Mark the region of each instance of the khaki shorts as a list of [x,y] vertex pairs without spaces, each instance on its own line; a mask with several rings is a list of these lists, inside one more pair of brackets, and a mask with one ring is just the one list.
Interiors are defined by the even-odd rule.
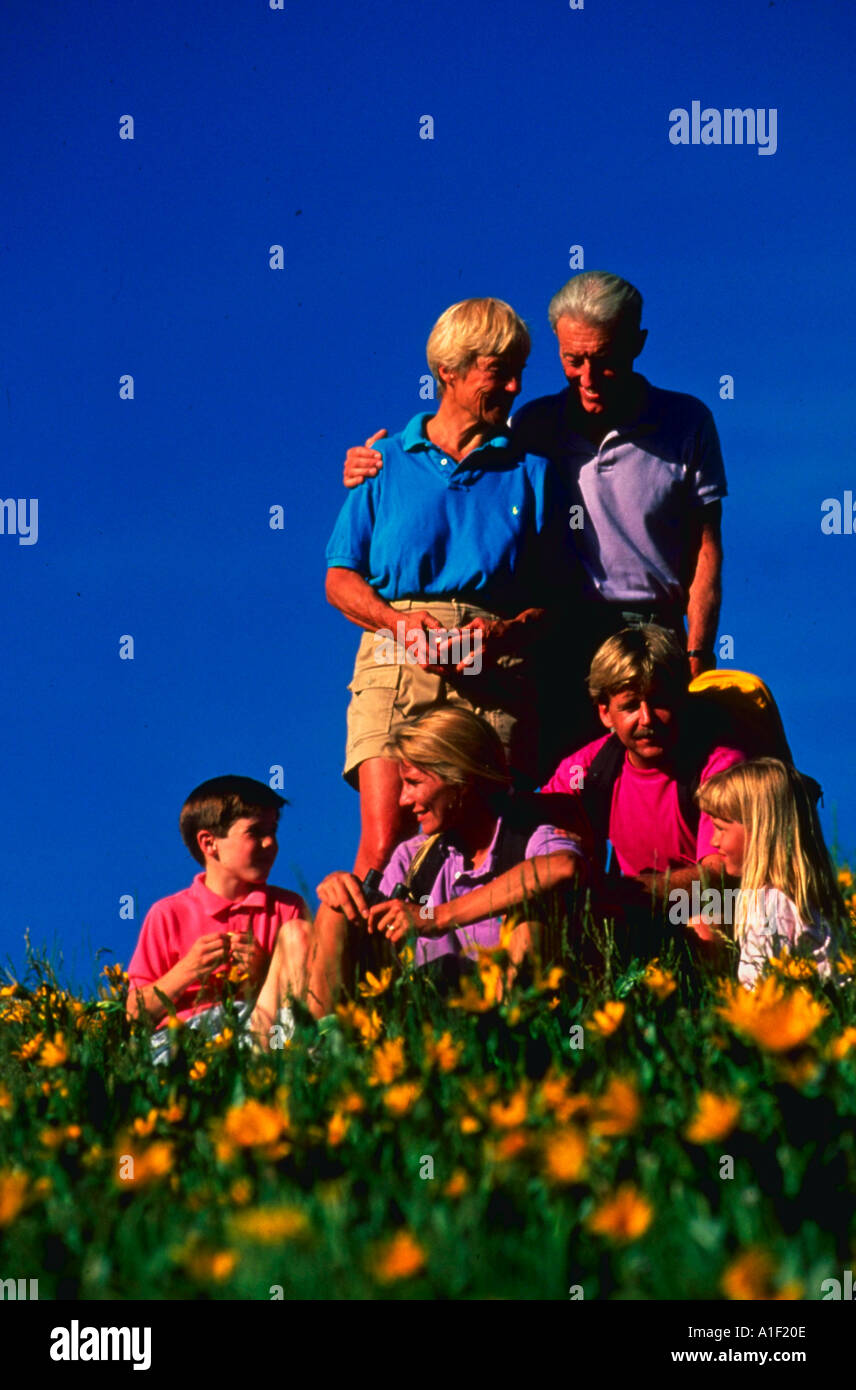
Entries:
[[[402,664],[378,660],[379,646],[376,631],[365,631],[361,640],[349,690],[352,694],[347,717],[347,739],[344,777],[356,790],[360,763],[381,756],[389,737],[400,725],[434,709],[450,705],[469,709],[494,727],[508,753],[510,768],[524,781],[532,781],[536,772],[535,696],[520,656],[504,656],[488,670],[472,675],[458,674],[450,664],[448,677],[428,672],[408,661]],[[478,617],[494,619],[496,615],[463,601],[407,600],[392,601],[390,606],[402,612],[427,609],[447,630],[457,629]]]

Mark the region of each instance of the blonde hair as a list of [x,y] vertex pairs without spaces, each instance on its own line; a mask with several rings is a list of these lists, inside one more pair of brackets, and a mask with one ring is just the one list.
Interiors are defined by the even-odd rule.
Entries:
[[767,887],[777,888],[793,901],[803,922],[809,922],[814,911],[832,923],[847,915],[815,806],[801,774],[792,766],[774,758],[764,757],[738,764],[715,775],[701,785],[694,797],[704,813],[745,827],[745,846],[735,934],[741,940],[752,895]]
[[478,790],[489,795],[507,792],[511,784],[504,748],[496,732],[486,723],[468,710],[452,707],[444,707],[427,713],[403,725],[393,733],[384,750],[385,755],[411,764],[436,775],[449,784],[462,787],[475,784]]
[[428,339],[426,353],[429,367],[442,392],[439,374],[440,365],[458,373],[466,371],[478,356],[499,356],[514,352],[522,359],[521,367],[528,357],[531,345],[530,335],[525,324],[506,302],[494,298],[475,298],[459,302],[449,307],[436,322]]
[[647,625],[637,628],[627,628],[608,638],[596,652],[591,664],[588,681],[589,694],[596,703],[607,705],[611,696],[631,687],[645,694],[657,683],[681,696],[687,692],[690,679],[689,665],[687,655],[672,632],[655,625]]

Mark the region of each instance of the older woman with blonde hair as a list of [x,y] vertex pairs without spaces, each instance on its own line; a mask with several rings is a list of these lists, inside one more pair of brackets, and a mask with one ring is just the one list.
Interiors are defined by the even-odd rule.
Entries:
[[533,641],[544,634],[545,605],[567,602],[572,563],[561,508],[552,504],[550,466],[545,459],[513,450],[508,438],[508,415],[518,393],[530,345],[528,330],[511,307],[499,299],[464,300],[444,311],[429,337],[426,354],[440,394],[436,414],[416,415],[402,432],[382,442],[384,469],[346,497],[327,549],[327,599],[364,631],[353,672],[344,776],[360,792],[362,829],[354,870],[358,876],[384,865],[396,844],[412,829],[408,803],[402,800],[398,764],[382,756],[385,744],[405,721],[448,705],[468,709],[486,719],[508,750],[511,771],[536,786],[537,747],[536,696],[527,665]]
[[[504,749],[496,731],[465,708],[442,708],[428,713],[396,730],[385,749],[400,774],[400,802],[415,813],[421,833],[397,846],[382,872],[374,904],[368,902],[363,882],[353,873],[333,872],[317,887],[322,906],[315,921],[315,958],[311,990],[315,1008],[328,1009],[341,976],[341,957],[350,925],[352,940],[366,931],[398,944],[407,933],[415,934],[415,961],[446,987],[455,985],[481,950],[499,946],[502,918],[510,913],[516,921],[507,943],[513,972],[537,945],[538,926],[550,896],[586,881],[586,862],[578,837],[547,822],[559,802],[565,815],[574,813],[573,798],[538,796],[518,803],[512,794]],[[402,885],[407,896],[392,896]]]

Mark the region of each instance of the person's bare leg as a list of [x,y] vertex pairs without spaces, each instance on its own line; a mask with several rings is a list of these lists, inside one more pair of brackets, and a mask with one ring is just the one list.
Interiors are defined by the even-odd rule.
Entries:
[[[278,1020],[280,1007],[289,1003],[290,999],[306,1000],[309,953],[312,926],[303,920],[292,920],[283,924],[279,931],[268,971],[250,1020],[250,1030],[265,1049],[269,1047],[271,1030]],[[313,1012],[311,998],[307,1006]]]
[[315,1018],[319,1018],[331,1012],[342,983],[343,969],[343,959],[346,955],[348,924],[342,913],[322,904],[315,916],[309,955],[308,1007]]
[[353,872],[362,879],[370,868],[383,869],[395,846],[410,834],[416,833],[412,813],[399,805],[401,787],[398,761],[393,759],[378,757],[365,760],[359,767],[359,782],[361,813],[361,837]]

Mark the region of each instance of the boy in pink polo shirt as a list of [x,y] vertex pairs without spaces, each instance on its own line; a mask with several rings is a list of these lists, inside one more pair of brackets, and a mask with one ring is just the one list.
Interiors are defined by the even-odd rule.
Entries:
[[[300,895],[266,884],[277,853],[276,830],[284,799],[265,784],[246,777],[227,775],[204,782],[189,795],[180,814],[180,833],[193,858],[204,867],[188,888],[156,902],[147,913],[129,968],[128,1016],[160,1022],[168,1010],[159,994],[171,1001],[179,1019],[213,1033],[222,1027],[224,986],[233,970],[245,978],[243,999],[238,1004],[238,1017],[249,1029],[252,1006],[270,971],[272,980],[288,982],[288,994],[305,997],[310,915]],[[152,1036],[154,1061],[166,1060],[169,1050],[167,1030],[162,1028]],[[253,1030],[267,1033],[275,1019],[257,1009],[252,1021]],[[290,1025],[289,1011],[281,1010],[280,1024]],[[263,991],[268,1001],[273,991]]]

